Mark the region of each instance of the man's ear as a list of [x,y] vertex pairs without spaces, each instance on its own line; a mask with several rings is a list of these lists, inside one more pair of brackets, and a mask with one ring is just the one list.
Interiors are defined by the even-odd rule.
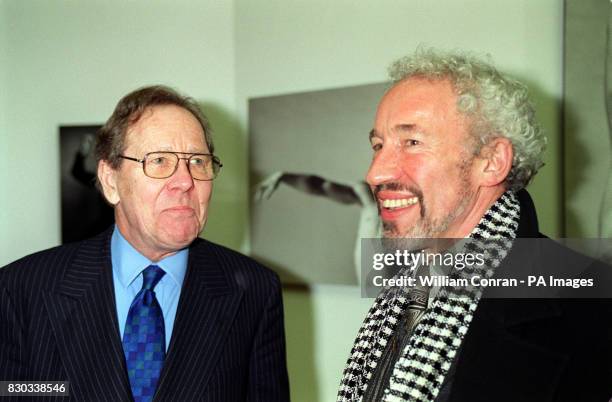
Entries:
[[503,137],[496,137],[482,148],[479,156],[480,162],[480,169],[481,183],[485,186],[495,186],[503,183],[512,168],[513,158],[513,149],[511,141]]
[[111,167],[109,163],[105,160],[101,160],[98,164],[97,175],[103,191],[103,193],[106,199],[110,204],[114,205],[118,204],[120,199],[118,193],[116,181],[117,171]]

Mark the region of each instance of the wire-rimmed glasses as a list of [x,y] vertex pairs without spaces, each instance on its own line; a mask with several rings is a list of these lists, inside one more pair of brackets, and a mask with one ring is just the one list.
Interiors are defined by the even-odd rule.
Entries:
[[186,160],[191,175],[194,180],[205,181],[209,181],[215,179],[223,165],[218,157],[212,154],[204,153],[191,153],[163,151],[156,151],[145,154],[143,158],[139,159],[123,155],[119,155],[120,158],[134,161],[142,164],[144,173],[148,177],[159,179],[167,178],[173,175],[177,171],[179,160]]

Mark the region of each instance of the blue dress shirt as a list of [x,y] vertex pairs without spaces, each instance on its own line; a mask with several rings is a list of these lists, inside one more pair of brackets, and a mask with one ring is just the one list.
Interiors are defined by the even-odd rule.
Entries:
[[116,226],[111,239],[111,256],[116,305],[120,335],[122,340],[130,306],[137,293],[141,290],[143,281],[142,271],[151,264],[157,265],[167,273],[155,287],[155,294],[163,313],[165,328],[165,342],[167,351],[170,342],[182,285],[186,272],[188,257],[188,249],[184,249],[157,262],[152,262],[141,254],[124,238]]

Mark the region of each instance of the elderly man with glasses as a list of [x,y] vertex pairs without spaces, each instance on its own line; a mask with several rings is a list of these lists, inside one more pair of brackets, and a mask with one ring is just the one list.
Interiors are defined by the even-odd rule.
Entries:
[[281,296],[278,276],[249,258],[198,237],[206,222],[213,181],[223,166],[214,152],[210,129],[206,118],[193,101],[166,87],[156,86],[140,89],[124,96],[97,137],[98,185],[108,202],[114,206],[116,224],[97,237],[30,255],[0,270],[0,381],[67,381],[67,391],[73,400],[149,401],[154,400],[248,401],[285,401],[289,399]]

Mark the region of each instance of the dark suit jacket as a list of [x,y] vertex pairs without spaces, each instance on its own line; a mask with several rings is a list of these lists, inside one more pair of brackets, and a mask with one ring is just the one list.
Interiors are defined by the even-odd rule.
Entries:
[[[460,349],[460,353],[451,368],[450,393],[437,400],[478,402],[555,401],[609,401],[612,396],[612,304],[610,299],[497,299],[488,297],[486,291],[479,304]],[[575,269],[577,273],[593,268],[611,269],[552,243],[545,242],[530,253],[521,253],[513,249],[504,262],[498,269],[496,276],[503,275],[505,270],[538,268],[541,273],[547,274],[563,268]],[[518,193],[521,204],[521,214],[518,237],[527,238],[545,237],[539,232],[533,203],[525,190]],[[602,281],[610,298],[610,281],[603,271]]]
[[[0,380],[69,380],[71,400],[130,401],[131,396],[117,320],[110,255],[110,236],[113,231],[109,230],[95,238],[33,254],[0,269]],[[289,401],[281,293],[278,276],[245,256],[202,239],[196,239],[190,247],[188,267],[181,294],[171,340],[155,399],[185,401]]]

